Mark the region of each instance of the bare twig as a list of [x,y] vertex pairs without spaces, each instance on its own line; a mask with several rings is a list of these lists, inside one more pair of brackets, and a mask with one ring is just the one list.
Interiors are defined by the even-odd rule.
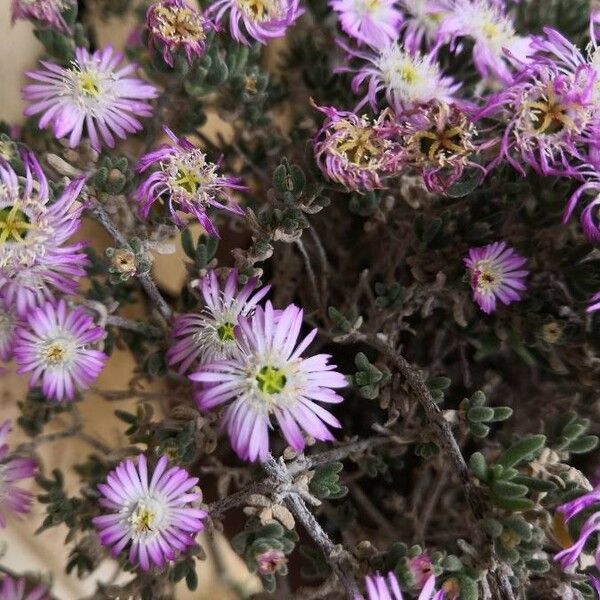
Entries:
[[278,462],[272,456],[262,465],[266,472],[276,481],[291,487],[283,493],[284,501],[288,508],[303,525],[315,543],[321,550],[329,564],[346,591],[348,598],[352,599],[363,598],[360,592],[353,575],[355,569],[351,555],[340,545],[335,545],[308,508],[299,493],[294,489],[292,477],[282,459]]
[[145,335],[159,338],[162,337],[163,333],[161,329],[150,324],[125,318],[115,315],[108,315],[106,319],[106,324]]

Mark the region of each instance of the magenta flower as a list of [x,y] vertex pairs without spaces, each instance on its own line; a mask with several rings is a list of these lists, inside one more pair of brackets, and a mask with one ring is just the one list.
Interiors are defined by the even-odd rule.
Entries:
[[232,446],[240,458],[250,461],[266,460],[269,453],[269,429],[271,425],[271,415],[275,417],[288,444],[296,451],[300,451],[306,446],[302,430],[317,440],[330,441],[333,437],[327,426],[340,427],[339,421],[316,402],[339,403],[344,399],[333,390],[347,386],[346,378],[329,361],[330,355],[320,354],[307,358],[300,357],[317,334],[317,329],[312,330],[299,344],[298,340],[304,311],[292,304],[278,314],[268,301],[265,309],[259,306],[251,317],[240,317],[235,332],[240,349],[233,358],[202,365],[190,378],[205,385],[196,393],[196,402],[203,411],[229,402],[224,418]]
[[528,165],[541,175],[577,175],[574,164],[578,164],[583,158],[579,148],[593,138],[593,99],[596,77],[594,71],[585,65],[572,74],[563,73],[554,65],[533,63],[523,68],[516,76],[513,83],[500,92],[492,96],[479,116],[495,115],[504,119],[506,123],[498,157],[493,165],[504,159],[521,173],[525,174],[524,165]]
[[84,242],[64,244],[79,228],[82,206],[73,207],[84,185],[83,177],[71,182],[54,202],[50,203],[48,183],[39,163],[32,152],[23,152],[22,157],[25,167],[25,179],[21,181],[8,163],[0,160],[0,293],[9,304],[16,306],[18,314],[22,316],[33,306],[51,298],[54,290],[71,295],[77,288],[77,279],[85,274],[88,259],[82,249],[86,246]]
[[110,547],[112,556],[116,557],[128,548],[128,561],[146,571],[153,565],[160,567],[173,560],[188,547],[194,544],[194,536],[203,529],[203,519],[207,516],[206,512],[189,504],[201,499],[201,493],[191,491],[198,482],[198,478],[191,477],[186,470],[177,466],[168,467],[168,458],[161,457],[152,472],[148,472],[146,458],[143,454],[138,457],[137,466],[131,459],[123,461],[107,475],[106,483],[97,485],[101,495],[100,504],[111,512],[93,519],[102,545]]
[[251,44],[250,38],[262,44],[267,44],[270,39],[283,37],[287,29],[305,12],[299,5],[299,0],[217,0],[208,7],[207,15],[214,18],[217,24],[221,24],[226,14],[229,13],[229,26],[232,37],[240,43],[247,45]]
[[338,72],[356,72],[352,82],[352,91],[358,94],[366,81],[368,91],[357,106],[355,112],[368,103],[375,112],[378,106],[378,98],[383,91],[388,105],[397,114],[434,100],[451,102],[453,93],[458,89],[459,85],[454,83],[450,78],[443,75],[433,52],[425,54],[407,52],[398,42],[389,43],[376,50],[370,49],[361,50],[353,49],[338,41],[339,45],[352,57],[365,61],[362,67],[339,67]]
[[[554,560],[560,564],[561,568],[565,569],[574,564],[578,559],[588,541],[591,536],[600,531],[600,486],[597,486],[595,489],[559,506],[556,511],[562,514],[566,522],[568,522],[581,512],[595,505],[598,505],[598,510],[588,517],[581,529],[579,533],[579,537],[573,545],[559,552],[555,555]],[[596,564],[600,569],[600,544],[597,544],[595,556]]]
[[[393,572],[389,572],[386,577],[379,575],[374,575],[366,576],[365,582],[368,600],[403,600],[403,595],[401,591],[397,580]],[[432,600],[441,600],[443,597],[443,592],[435,594],[435,576],[430,576],[424,585],[418,597],[418,600]]]
[[400,35],[404,48],[412,54],[430,50],[436,41],[441,23],[446,15],[452,8],[452,0],[400,0],[399,4],[404,14]]
[[25,578],[14,579],[9,576],[5,576],[0,585],[0,600],[50,600],[50,596],[47,587],[44,585],[38,585],[32,588],[27,591],[27,583]]
[[473,63],[483,78],[494,77],[505,83],[513,81],[509,62],[515,60],[519,63],[525,63],[532,52],[529,39],[516,34],[511,19],[506,16],[502,3],[495,0],[456,0],[451,11],[446,13],[437,33],[439,41],[450,42],[453,49],[462,49],[458,42],[462,38],[470,38],[473,42]]
[[33,20],[58,30],[65,34],[69,34],[70,30],[61,13],[75,4],[75,0],[12,0],[11,8],[13,25],[16,20]]
[[422,553],[409,560],[408,565],[408,569],[414,580],[414,586],[419,589],[422,589],[427,583],[431,577],[433,570],[433,565],[430,556],[426,553]]
[[498,298],[505,306],[521,299],[522,291],[526,289],[524,280],[529,271],[521,270],[527,259],[519,255],[504,242],[495,242],[484,247],[470,249],[468,257],[463,260],[470,272],[470,280],[474,300],[484,312],[489,314],[495,311]]
[[149,6],[146,17],[146,21],[149,37],[149,43],[162,52],[163,59],[169,66],[173,67],[173,54],[180,50],[184,52],[189,63],[193,61],[194,57],[202,57],[205,51],[206,33],[213,28],[211,22],[203,16],[201,12],[194,8],[184,0],[161,0]]
[[385,187],[385,179],[396,172],[402,159],[402,151],[400,145],[392,141],[397,128],[392,125],[390,111],[385,111],[374,121],[365,116],[360,117],[351,112],[340,111],[332,107],[316,107],[327,116],[323,125],[315,137],[314,149],[316,162],[325,177],[342,185],[347,189],[364,192]]
[[74,60],[68,68],[41,60],[44,70],[27,71],[27,76],[37,82],[23,87],[23,97],[32,103],[25,111],[26,116],[42,114],[39,123],[40,128],[52,127],[55,138],[68,137],[69,146],[75,148],[81,141],[84,125],[92,147],[99,152],[103,143],[111,148],[115,146],[115,136],[124,140],[129,134],[142,130],[142,126],[137,117],[148,117],[152,114],[151,105],[146,101],[159,95],[156,88],[140,79],[129,76],[138,68],[134,63],[118,68],[124,57],[122,53],[114,52],[112,46],[90,53],[86,48],[76,48]]
[[6,420],[0,426],[0,528],[6,527],[6,512],[18,515],[29,514],[32,502],[32,494],[17,487],[14,483],[31,478],[37,473],[37,462],[30,458],[19,457],[9,453],[9,447],[5,440],[12,429],[10,420]]
[[479,169],[485,175],[485,170],[471,159],[476,151],[494,142],[489,142],[476,146],[474,140],[476,132],[474,124],[464,111],[453,105],[442,103],[430,103],[411,113],[399,128],[405,151],[404,164],[413,166],[421,172],[427,188],[431,191],[442,194],[461,177],[466,167]]
[[365,43],[375,48],[392,42],[397,39],[402,18],[402,14],[395,6],[395,0],[331,0],[329,4],[338,15],[340,26],[345,33],[359,42]]
[[38,308],[32,309],[27,315],[25,325],[17,328],[14,352],[19,374],[31,372],[30,387],[36,386],[41,380],[43,393],[47,398],[59,401],[74,399],[76,391],[87,389],[103,368],[107,358],[104,353],[89,347],[103,338],[105,330],[95,325],[92,318],[82,306],[69,310],[65,301],[61,299],[58,303],[47,302]]
[[244,211],[231,196],[230,190],[246,190],[237,177],[221,175],[217,172],[219,165],[208,161],[206,155],[184,137],[177,137],[169,128],[164,127],[165,131],[173,144],[166,144],[140,158],[136,170],[141,173],[151,168],[156,168],[138,187],[136,194],[142,216],[147,217],[153,204],[160,199],[167,203],[173,222],[180,227],[186,225],[177,213],[181,212],[195,216],[212,237],[219,237],[218,231],[208,216],[207,211],[210,206],[238,215],[243,215]]
[[215,270],[210,270],[200,283],[200,289],[206,306],[202,312],[184,314],[176,318],[171,334],[174,343],[167,353],[168,362],[172,366],[179,364],[179,373],[186,373],[193,365],[231,358],[237,349],[237,342],[233,331],[240,316],[247,316],[253,312],[258,303],[268,292],[271,285],[257,288],[258,278],[251,278],[239,291],[237,285],[238,271],[232,268],[227,278],[223,290],[221,290]]
[[288,562],[283,551],[278,549],[269,549],[255,556],[258,572],[262,575],[271,575],[278,572],[284,572],[281,574],[285,574],[287,562]]

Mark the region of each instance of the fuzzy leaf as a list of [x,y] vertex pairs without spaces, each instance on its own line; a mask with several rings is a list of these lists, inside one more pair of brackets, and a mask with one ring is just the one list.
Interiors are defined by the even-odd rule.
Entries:
[[522,461],[538,452],[544,445],[546,440],[546,436],[539,434],[520,440],[514,444],[502,454],[498,463],[499,464],[505,467],[512,467],[518,464]]

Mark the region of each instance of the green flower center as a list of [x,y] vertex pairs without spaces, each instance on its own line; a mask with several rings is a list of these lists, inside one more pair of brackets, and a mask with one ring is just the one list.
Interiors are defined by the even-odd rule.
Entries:
[[230,322],[225,322],[217,328],[217,333],[220,341],[224,342],[235,341],[234,329],[235,325]]
[[28,216],[19,208],[19,204],[17,202],[15,205],[6,207],[0,210],[0,245],[7,241],[23,242],[31,226]]
[[174,183],[193,196],[195,194],[199,186],[202,182],[195,172],[189,169],[187,169],[182,167],[178,169]]
[[257,385],[260,391],[267,394],[271,394],[280,393],[286,385],[287,379],[282,370],[274,368],[270,366],[265,366],[260,370],[256,376]]

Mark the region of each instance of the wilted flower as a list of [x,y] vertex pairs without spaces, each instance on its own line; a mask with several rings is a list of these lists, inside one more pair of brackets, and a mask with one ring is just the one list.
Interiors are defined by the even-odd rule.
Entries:
[[[595,489],[561,505],[557,508],[557,512],[561,514],[567,523],[581,512],[597,504],[598,510],[589,516],[581,528],[577,541],[572,545],[556,554],[554,558],[564,570],[576,562],[583,551],[590,537],[596,533],[600,532],[600,486],[597,486]],[[596,547],[596,564],[600,564],[600,543]]]
[[68,137],[69,147],[75,147],[81,142],[84,126],[92,148],[99,151],[103,143],[112,148],[115,144],[115,136],[125,140],[127,135],[141,130],[142,126],[137,117],[148,117],[153,112],[147,100],[157,97],[157,89],[140,79],[130,76],[138,66],[133,64],[118,68],[124,57],[122,53],[115,53],[111,45],[91,53],[85,48],[75,48],[75,58],[68,68],[45,61],[40,61],[45,69],[27,72],[28,77],[38,82],[23,87],[23,97],[33,103],[24,111],[27,116],[43,113],[38,124],[40,128],[52,127],[56,138]]
[[435,43],[440,25],[446,15],[452,8],[452,0],[400,0],[399,4],[404,14],[400,35],[405,48],[412,53],[429,50],[431,46]]
[[341,47],[346,50],[349,56],[363,60],[366,64],[360,67],[339,67],[338,72],[356,72],[352,82],[353,93],[358,93],[365,82],[367,82],[367,92],[354,111],[362,108],[368,102],[375,112],[378,105],[378,97],[382,91],[389,106],[398,114],[434,100],[451,102],[453,93],[460,87],[449,78],[443,75],[433,52],[425,54],[408,52],[397,42],[388,43],[377,50],[367,49],[363,50],[353,49],[338,41]]
[[6,512],[18,515],[26,514],[30,512],[32,501],[32,494],[15,486],[16,482],[33,477],[37,470],[37,463],[34,459],[15,456],[9,453],[9,447],[5,440],[12,429],[10,420],[6,420],[0,426],[0,528],[6,527]]
[[579,146],[589,142],[593,134],[592,126],[594,113],[593,98],[595,86],[595,72],[587,66],[581,66],[573,75],[563,73],[555,66],[537,63],[525,67],[515,77],[514,82],[504,90],[492,96],[479,116],[499,115],[506,119],[505,130],[502,138],[499,155],[493,165],[504,159],[521,173],[525,175],[524,164],[545,175],[576,175],[576,170],[572,163],[582,160]]
[[99,484],[98,488],[102,496],[99,501],[102,507],[109,509],[110,513],[95,517],[93,521],[103,546],[111,547],[111,554],[115,557],[128,548],[128,561],[146,571],[153,565],[161,567],[168,561],[175,560],[178,554],[194,543],[194,536],[203,529],[203,520],[208,513],[189,504],[201,498],[201,493],[191,491],[198,482],[198,478],[191,477],[186,470],[177,466],[168,467],[168,458],[161,456],[150,476],[145,455],[140,455],[136,466],[131,459],[123,461],[107,475],[106,483]]
[[0,160],[0,290],[7,303],[15,305],[19,314],[24,315],[29,308],[51,297],[54,289],[66,294],[73,294],[77,288],[77,278],[84,275],[88,260],[82,250],[86,243],[80,242],[63,245],[79,228],[82,207],[72,208],[84,185],[83,177],[71,182],[54,202],[50,202],[48,183],[39,163],[31,152],[22,152],[25,169],[25,178],[20,180],[10,165]]
[[466,265],[470,272],[470,281],[475,301],[483,311],[489,314],[496,310],[497,299],[506,305],[521,299],[522,292],[526,287],[524,280],[529,271],[520,269],[526,263],[527,259],[517,254],[513,248],[507,246],[505,242],[495,242],[480,248],[470,248],[468,257],[464,259]]
[[288,444],[297,452],[306,447],[302,429],[317,440],[330,441],[333,437],[327,426],[340,427],[339,421],[316,402],[339,403],[344,399],[333,390],[347,386],[346,378],[329,363],[329,354],[319,354],[305,359],[300,356],[316,336],[317,329],[312,330],[298,345],[298,340],[304,311],[292,304],[278,314],[268,301],[265,309],[259,306],[251,317],[240,317],[235,333],[240,349],[232,358],[202,365],[198,371],[190,375],[191,380],[205,384],[196,394],[196,401],[201,410],[208,410],[225,403],[230,403],[225,413],[224,424],[227,428],[232,446],[240,458],[251,461],[266,460],[269,452],[269,433],[271,416],[275,417]]
[[330,7],[338,13],[338,17],[341,28],[346,34],[360,42],[366,43],[373,47],[378,47],[396,40],[398,36],[399,28],[402,21],[402,13],[396,8],[394,0],[330,0]]
[[365,116],[360,117],[351,112],[339,111],[332,107],[316,107],[327,116],[315,139],[314,150],[317,164],[322,172],[327,178],[337,182],[350,190],[367,191],[384,187],[384,180],[396,171],[401,158],[401,147],[391,140],[396,130],[392,123],[389,111],[385,111],[374,121]]
[[257,564],[258,573],[262,575],[271,575],[282,570],[287,563],[287,559],[283,551],[276,549],[269,549],[255,556],[255,560]]
[[[393,572],[389,572],[386,577],[377,574],[368,576],[365,579],[368,600],[403,600],[403,595],[401,591],[397,580]],[[444,597],[439,592],[435,594],[435,577],[431,576],[427,580],[420,593],[417,600],[434,600],[440,600]]]
[[225,15],[229,12],[229,26],[232,37],[240,43],[251,45],[247,36],[265,45],[270,39],[283,37],[288,27],[292,25],[304,11],[299,5],[299,0],[217,0],[207,9],[207,15],[214,17],[216,22],[220,24],[224,19]]
[[425,184],[430,191],[443,193],[460,178],[467,166],[481,169],[483,175],[484,169],[472,161],[472,156],[476,150],[474,139],[476,132],[474,124],[464,112],[454,105],[443,103],[432,103],[410,114],[401,126],[400,130],[406,151],[404,162],[422,171]]
[[157,167],[138,187],[136,194],[142,216],[147,217],[153,204],[160,199],[164,200],[168,205],[172,220],[179,226],[185,225],[177,211],[195,216],[211,236],[219,237],[218,231],[206,213],[209,207],[218,208],[237,215],[243,215],[244,211],[230,195],[230,190],[246,190],[237,177],[221,175],[217,172],[219,165],[208,161],[206,155],[184,137],[177,137],[169,128],[163,127],[173,144],[166,144],[140,158],[136,169],[139,173]]
[[12,0],[11,8],[12,12],[12,19],[13,25],[16,20],[34,20],[58,30],[65,34],[69,34],[70,30],[61,13],[65,10],[75,5],[75,0]]
[[200,57],[205,53],[206,33],[213,28],[211,22],[203,16],[201,12],[193,7],[184,0],[162,0],[151,5],[147,12],[146,21],[150,43],[162,52],[163,59],[169,66],[173,66],[173,54],[179,50],[184,52],[188,62],[192,62],[194,56]]
[[184,314],[176,318],[171,334],[175,342],[167,352],[167,359],[171,366],[179,365],[179,373],[185,373],[191,366],[232,357],[238,347],[234,332],[239,317],[250,315],[259,302],[269,291],[270,285],[257,288],[258,280],[252,277],[239,291],[237,284],[239,272],[232,268],[227,278],[223,290],[221,290],[215,271],[211,270],[206,274],[199,285],[206,306],[202,312]]
[[9,576],[5,576],[0,585],[0,600],[49,600],[50,598],[48,591],[45,585],[37,585],[27,591],[27,583],[24,577],[16,580]]
[[456,42],[461,38],[466,37],[473,40],[473,62],[482,77],[494,77],[507,84],[513,80],[508,60],[516,60],[520,63],[525,63],[532,52],[529,39],[516,34],[511,19],[507,17],[503,9],[503,4],[494,0],[456,0],[451,10],[446,13],[438,31],[439,41],[450,41],[455,49],[461,46]]
[[43,393],[48,398],[60,401],[73,399],[77,390],[87,389],[103,368],[108,357],[102,352],[88,347],[99,340],[104,336],[104,330],[94,324],[92,317],[81,307],[70,310],[62,299],[57,302],[48,302],[28,312],[25,325],[18,327],[15,335],[16,339],[14,352],[19,374],[31,372],[30,387],[36,386],[41,380]]

